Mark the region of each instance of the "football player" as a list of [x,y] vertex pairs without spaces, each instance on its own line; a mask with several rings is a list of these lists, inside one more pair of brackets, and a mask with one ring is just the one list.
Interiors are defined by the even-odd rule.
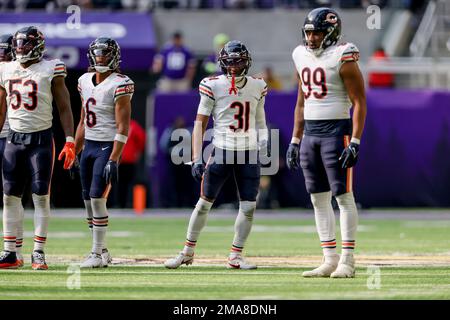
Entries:
[[[316,225],[324,255],[323,262],[318,268],[303,273],[304,277],[331,277],[336,278],[353,277],[355,272],[353,252],[355,247],[355,241],[358,216],[352,188],[353,168],[357,161],[366,115],[366,102],[363,78],[358,66],[359,52],[353,43],[338,43],[341,36],[341,20],[336,11],[328,8],[316,8],[307,15],[302,30],[305,43],[294,49],[292,56],[300,79],[299,83],[292,139],[287,152],[287,164],[290,169],[302,168],[307,190],[310,195],[314,209]],[[340,212],[340,223],[342,243],[342,253],[340,257],[336,252],[335,218],[331,201],[333,196],[336,198]],[[349,114],[353,104],[353,120]]]
[[66,69],[64,63],[59,60],[44,60],[45,42],[44,35],[34,26],[22,28],[15,33],[12,43],[13,53],[16,60],[5,64],[0,75],[0,100],[1,106],[0,125],[5,121],[6,105],[10,129],[8,135],[3,157],[3,182],[4,202],[3,219],[4,250],[0,257],[0,268],[16,268],[19,264],[16,253],[17,225],[22,223],[21,210],[21,199],[27,179],[31,180],[32,197],[35,209],[34,220],[35,227],[34,248],[31,258],[33,269],[38,270],[48,269],[45,259],[44,248],[46,242],[50,212],[50,202],[49,193],[54,161],[54,144],[52,130],[52,100],[55,99],[61,122],[66,138],[66,143],[58,158],[60,160],[64,158],[64,168],[68,169],[72,166],[75,156],[73,132],[73,119],[71,110],[69,93],[65,85]]
[[86,260],[80,264],[82,268],[90,268],[107,267],[112,259],[106,247],[105,240],[108,223],[108,214],[106,204],[112,183],[118,183],[118,165],[124,146],[127,141],[131,112],[131,101],[134,90],[134,83],[130,78],[122,74],[119,69],[121,56],[119,44],[113,38],[101,37],[93,41],[90,45],[87,54],[90,66],[88,72],[82,75],[78,81],[78,88],[82,102],[82,107],[80,121],[77,128],[75,142],[76,154],[80,153],[84,145],[81,156],[80,169],[82,188],[82,193],[86,209],[88,223],[92,231],[93,238],[92,249]]
[[[193,138],[192,174],[197,181],[201,181],[201,195],[191,216],[187,232],[185,246],[178,256],[165,262],[167,268],[174,269],[183,264],[193,264],[194,250],[201,231],[206,224],[207,216],[217,196],[225,182],[229,178],[234,179],[238,190],[240,200],[239,211],[235,223],[235,234],[228,260],[227,268],[246,269],[255,269],[256,265],[250,264],[243,259],[242,252],[251,229],[260,179],[260,166],[258,160],[258,147],[262,153],[267,153],[267,143],[268,137],[264,107],[267,86],[264,80],[247,76],[252,61],[251,56],[245,45],[239,41],[229,41],[221,51],[218,58],[223,74],[217,77],[203,79],[198,87],[201,97],[194,127]],[[205,167],[202,160],[202,147],[203,137],[210,115],[214,118],[214,150]],[[256,129],[260,129],[259,143],[256,136]]]
[[[5,63],[13,60],[12,42],[13,36],[12,34],[6,34],[0,36],[0,74],[1,72],[1,65]],[[18,222],[16,234],[16,254],[19,266],[20,268],[24,263],[22,254],[23,234],[23,223]],[[5,117],[4,124],[2,129],[0,133],[0,168],[2,167],[2,163],[3,155],[9,130],[9,125],[7,117]],[[23,218],[24,210],[22,205],[20,205],[20,219],[22,222]],[[2,176],[0,173],[0,187],[3,191],[3,186]]]

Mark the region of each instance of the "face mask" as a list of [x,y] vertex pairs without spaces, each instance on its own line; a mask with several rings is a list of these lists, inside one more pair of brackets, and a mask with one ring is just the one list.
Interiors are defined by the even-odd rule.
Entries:
[[110,71],[110,68],[107,66],[96,66],[94,67],[96,71],[100,73],[104,73]]

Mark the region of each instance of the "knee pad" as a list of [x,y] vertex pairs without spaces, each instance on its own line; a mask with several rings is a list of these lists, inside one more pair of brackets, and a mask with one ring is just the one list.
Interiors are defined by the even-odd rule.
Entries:
[[210,210],[213,204],[214,203],[205,200],[201,198],[197,201],[196,208],[198,212],[198,214],[207,214]]
[[108,201],[104,198],[91,198],[91,203],[93,214],[93,216],[97,218],[102,217],[104,217],[108,216],[106,205],[106,201]]
[[353,192],[348,192],[335,197],[338,204],[341,208],[342,205],[343,207],[351,205],[355,205],[355,201],[354,197]]
[[248,220],[252,220],[253,218],[254,213],[256,209],[256,201],[240,201],[239,212],[244,214]]
[[39,180],[33,182],[31,188],[32,193],[38,195],[47,195],[49,192],[49,183],[45,181],[39,181]]
[[314,208],[322,208],[327,207],[331,205],[332,194],[329,190],[328,192],[317,193],[313,193],[310,195],[312,204]]

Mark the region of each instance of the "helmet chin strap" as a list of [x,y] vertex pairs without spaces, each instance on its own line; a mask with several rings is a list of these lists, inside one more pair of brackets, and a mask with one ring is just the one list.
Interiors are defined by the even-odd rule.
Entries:
[[94,67],[96,71],[96,72],[101,73],[105,73],[109,71],[110,71],[110,67],[108,66],[94,66]]

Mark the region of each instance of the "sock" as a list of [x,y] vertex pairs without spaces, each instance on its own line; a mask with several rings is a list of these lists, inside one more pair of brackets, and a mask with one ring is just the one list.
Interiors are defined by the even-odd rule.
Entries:
[[21,254],[23,243],[23,234],[24,226],[23,228],[24,220],[24,209],[21,203],[20,204],[20,210],[19,219],[17,223],[16,240],[16,250],[17,254]]
[[17,224],[20,217],[21,198],[13,196],[5,195],[3,197],[4,208],[3,213],[3,232],[4,246],[4,250],[7,251],[15,252],[16,248],[16,236]]
[[47,237],[49,220],[50,216],[50,202],[49,195],[38,195],[33,193],[32,197],[35,209],[34,218],[35,235],[34,242],[34,251],[41,251],[43,252]]
[[194,251],[197,241],[201,231],[206,224],[207,216],[213,204],[213,203],[200,198],[197,203],[191,215],[188,227],[185,245],[183,249],[183,253],[188,255],[192,255]]
[[106,233],[108,224],[108,215],[106,205],[107,198],[91,198],[91,202],[93,214],[93,241],[92,252],[97,254],[101,254],[105,244]]
[[84,200],[85,207],[86,211],[88,227],[89,227],[91,233],[92,235],[93,227],[93,221],[92,223],[93,217],[93,212],[91,202],[91,200]]
[[335,218],[334,213],[331,202],[332,196],[331,191],[327,192],[319,193],[314,193],[310,195],[311,199],[314,209],[316,226],[324,256],[336,255],[336,248],[335,225]]
[[342,242],[342,255],[353,255],[354,250],[355,246],[355,241],[358,222],[358,214],[356,204],[354,199],[353,192],[349,192],[336,197],[337,202],[340,210],[340,223]]
[[253,220],[253,216],[256,208],[256,201],[240,201],[239,212],[235,222],[235,234],[230,254],[230,256],[234,256],[242,253],[245,243],[250,233],[252,225]]

